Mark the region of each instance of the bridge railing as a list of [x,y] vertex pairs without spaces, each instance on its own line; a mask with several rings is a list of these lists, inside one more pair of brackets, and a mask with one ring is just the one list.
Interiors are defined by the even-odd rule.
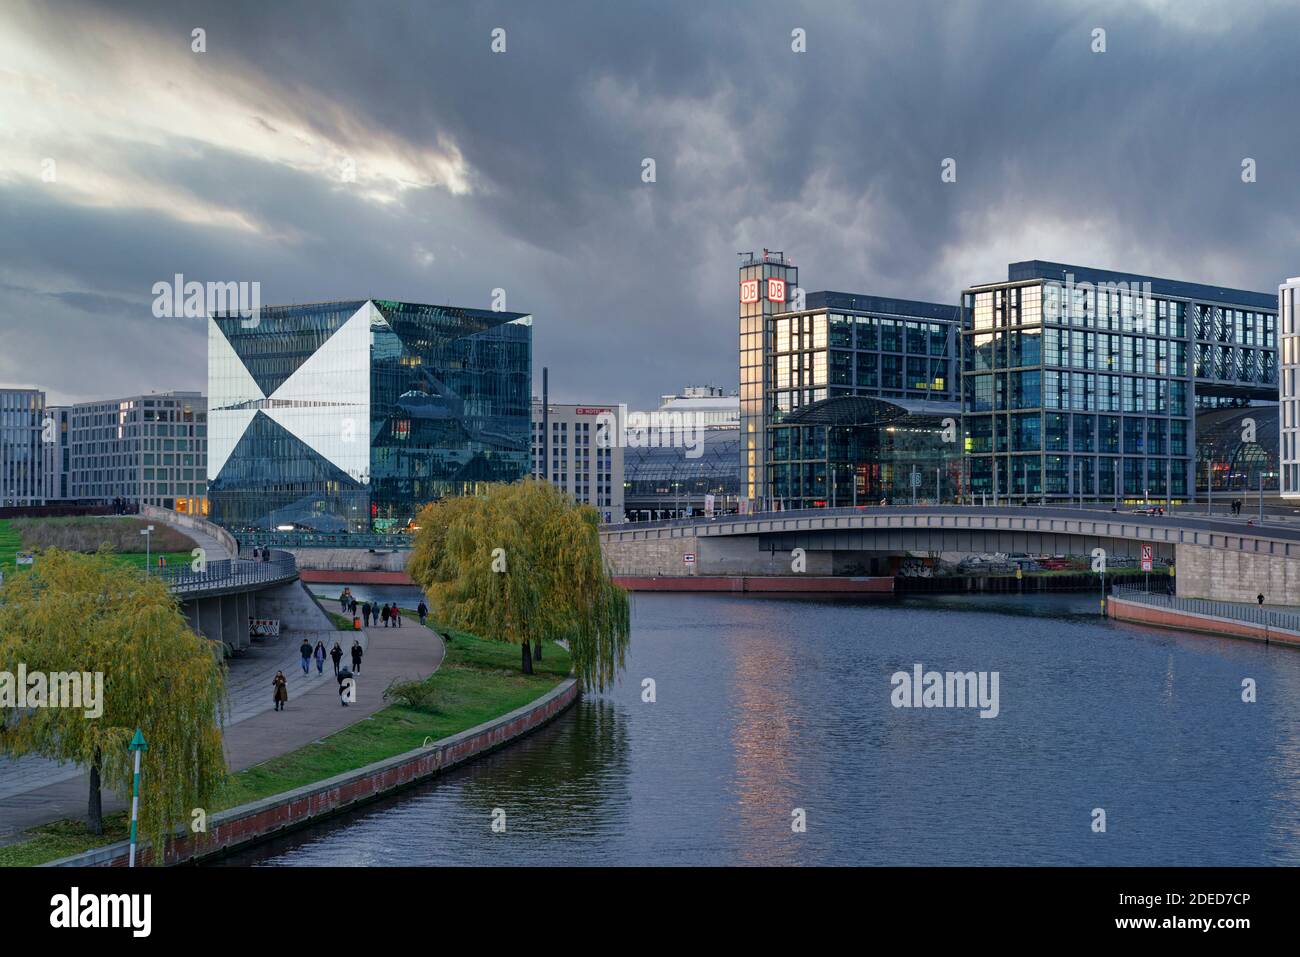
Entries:
[[195,571],[190,563],[150,570],[151,577],[161,578],[174,592],[182,593],[269,583],[282,580],[290,580],[297,575],[296,561],[291,553],[272,549],[270,559],[237,558],[209,561],[201,571]]
[[1292,631],[1300,632],[1300,613],[1272,609],[1258,604],[1238,603],[1176,596],[1160,590],[1149,590],[1145,583],[1116,585],[1112,593],[1116,597],[1149,605]]

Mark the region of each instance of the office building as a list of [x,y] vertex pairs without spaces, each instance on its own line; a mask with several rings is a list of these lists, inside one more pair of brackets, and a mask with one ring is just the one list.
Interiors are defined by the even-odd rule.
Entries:
[[[598,513],[602,523],[618,523],[624,520],[624,449],[621,443],[598,440],[598,423],[619,415],[618,405],[571,405],[552,403],[545,407],[539,399],[532,402],[531,476],[547,481],[565,491],[574,502],[591,505]],[[550,441],[543,442],[545,428],[549,428]],[[544,458],[548,453],[550,462],[547,468]]]
[[1280,490],[1283,498],[1300,498],[1300,451],[1297,447],[1297,434],[1300,430],[1300,394],[1297,390],[1297,370],[1300,366],[1300,325],[1297,321],[1297,308],[1300,304],[1300,277],[1289,279],[1279,286],[1278,300],[1281,346],[1281,363],[1279,401],[1281,479]]
[[1055,501],[1175,502],[1188,500],[1195,489],[1196,410],[1277,398],[1277,299],[1261,293],[1034,260],[1009,265],[1007,280],[970,287],[962,292],[962,399],[968,494],[992,501],[1050,502]]
[[[176,391],[76,404],[59,410],[56,441],[60,463],[66,447],[68,464],[61,480],[69,499],[109,502],[119,498],[132,505],[149,504],[192,514],[206,514],[208,508],[206,470],[207,445],[207,402],[200,392]],[[62,428],[66,421],[66,439]]]
[[43,430],[45,415],[45,393],[37,389],[0,388],[0,507],[19,507],[45,504],[46,493],[44,470]]
[[531,317],[526,314],[381,300],[360,300],[262,308],[254,321],[232,313],[209,318],[209,399],[211,428],[208,467],[212,518],[232,531],[273,529],[291,533],[386,533],[407,530],[424,504],[445,496],[471,492],[487,483],[512,481],[528,474],[531,367]]
[[[956,422],[960,415],[958,396],[958,310],[955,306],[857,293],[826,291],[805,293],[792,287],[798,276],[793,265],[766,253],[762,261],[752,258],[741,264],[741,444],[743,509],[810,507],[911,497],[918,469],[930,486],[955,494],[960,478]],[[761,391],[761,402],[747,400],[746,379],[752,392]],[[757,363],[745,354],[750,346],[758,351]],[[756,282],[761,301],[752,303]]]
[[663,422],[680,421],[709,428],[719,427],[735,429],[739,427],[740,403],[738,392],[726,393],[722,387],[707,385],[703,386],[688,386],[679,393],[662,395],[660,405],[653,411],[644,413],[651,425]]

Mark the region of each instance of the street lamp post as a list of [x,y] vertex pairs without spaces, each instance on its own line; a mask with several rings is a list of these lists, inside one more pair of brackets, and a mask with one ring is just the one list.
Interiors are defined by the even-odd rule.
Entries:
[[150,574],[151,562],[151,552],[150,548],[151,542],[151,534],[154,529],[154,525],[149,525],[140,531],[140,534],[144,536],[146,541],[146,574]]

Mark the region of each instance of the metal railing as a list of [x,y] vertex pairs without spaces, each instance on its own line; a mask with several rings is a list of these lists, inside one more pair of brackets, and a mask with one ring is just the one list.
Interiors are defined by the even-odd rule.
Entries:
[[1116,585],[1112,593],[1116,597],[1149,605],[1174,609],[1196,614],[1232,620],[1300,633],[1300,613],[1274,610],[1258,604],[1240,603],[1180,597],[1159,591],[1149,591],[1144,583]]
[[297,576],[296,561],[291,553],[272,549],[270,559],[253,559],[249,557],[208,561],[202,571],[195,571],[190,563],[148,571],[152,577],[162,579],[171,590],[179,594],[291,580]]
[[[337,532],[272,532],[256,530],[235,530],[233,534],[242,542],[249,542],[248,549],[254,544],[265,544],[280,548],[320,548],[411,549],[415,535],[407,533],[359,533]],[[245,550],[241,543],[241,553]]]

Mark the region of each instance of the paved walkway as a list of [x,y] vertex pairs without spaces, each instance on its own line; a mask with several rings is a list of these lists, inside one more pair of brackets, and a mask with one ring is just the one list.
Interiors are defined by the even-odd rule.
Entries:
[[[230,706],[224,737],[227,761],[231,771],[242,770],[313,742],[364,719],[385,706],[381,695],[393,679],[422,677],[438,670],[446,651],[442,641],[434,632],[406,619],[402,628],[372,628],[358,632],[329,631],[311,632],[295,631],[276,640],[259,641],[243,656],[231,660],[227,686]],[[24,830],[53,820],[85,817],[88,793],[88,775],[82,768],[35,757],[0,763],[0,845],[20,840]],[[318,675],[313,661],[308,677],[302,674],[298,650],[305,633],[314,644],[318,637],[330,648],[337,639],[345,651],[343,664],[350,664],[349,650],[354,637],[360,640],[365,651],[356,689],[356,702],[346,709],[340,706],[331,660],[326,660],[324,673]],[[283,670],[288,680],[289,701],[284,712],[272,711],[272,680],[276,670]],[[127,806],[105,790],[104,807],[106,814]],[[143,775],[149,774],[147,756]]]

